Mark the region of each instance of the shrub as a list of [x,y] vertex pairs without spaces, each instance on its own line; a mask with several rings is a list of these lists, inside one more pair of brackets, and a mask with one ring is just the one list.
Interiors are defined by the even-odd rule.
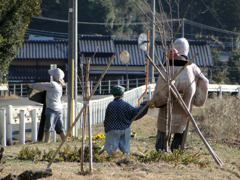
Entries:
[[187,150],[183,152],[183,151],[178,150],[174,150],[174,152],[172,153],[167,153],[162,151],[158,151],[152,150],[150,152],[146,151],[146,155],[144,158],[136,157],[132,157],[142,162],[158,162],[163,161],[171,163],[174,163],[177,167],[177,165],[182,164],[187,165],[191,163],[199,165],[201,167],[206,167],[210,164],[209,160],[203,157],[203,154],[198,153],[200,152],[194,153]]
[[31,160],[35,162],[39,162],[41,158],[41,151],[37,148],[33,149],[35,148],[28,146],[24,147],[21,148],[23,149],[19,152],[18,157],[20,159],[26,159]]

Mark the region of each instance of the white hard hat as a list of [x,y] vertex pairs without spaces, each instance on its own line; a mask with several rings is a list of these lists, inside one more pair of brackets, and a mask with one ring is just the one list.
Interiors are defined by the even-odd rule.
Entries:
[[174,44],[174,48],[177,49],[178,53],[181,55],[183,55],[187,57],[189,52],[189,45],[188,41],[184,38],[179,38],[175,40]]
[[65,75],[63,71],[61,69],[57,68],[55,69],[49,70],[48,72],[51,77],[52,75],[54,79],[58,80],[63,79]]

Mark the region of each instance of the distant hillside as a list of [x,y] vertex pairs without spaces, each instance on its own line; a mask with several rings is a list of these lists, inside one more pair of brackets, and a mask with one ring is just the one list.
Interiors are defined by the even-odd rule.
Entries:
[[[123,37],[130,37],[133,35],[137,35],[149,28],[150,21],[144,16],[143,11],[149,16],[151,13],[150,7],[151,1],[147,1],[148,4],[144,4],[144,1],[138,0],[123,0],[119,1],[113,0],[78,0],[78,22],[80,22],[78,28],[79,34],[92,34],[113,35]],[[227,1],[223,0],[201,0],[197,1],[187,0],[180,0],[178,5],[175,1],[172,1],[171,10],[165,0],[162,5],[158,3],[162,1],[156,1],[156,6],[157,18],[161,20],[163,16],[167,18],[180,19],[184,18],[189,20],[225,30],[239,32],[240,24],[240,1],[236,0],[231,0]],[[68,23],[66,22],[68,19],[68,1],[64,0],[43,0],[41,5],[42,11],[41,16],[45,18],[51,18],[58,19],[60,21],[47,20],[32,18],[29,28],[47,31],[52,31],[56,32],[67,33],[68,29]],[[194,35],[203,36],[210,34],[212,31],[202,29],[199,33],[199,28],[194,28],[192,25],[185,28],[185,34],[193,37]]]

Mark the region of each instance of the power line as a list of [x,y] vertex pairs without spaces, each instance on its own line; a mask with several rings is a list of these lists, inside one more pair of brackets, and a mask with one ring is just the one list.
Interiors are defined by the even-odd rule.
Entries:
[[[25,34],[26,35],[28,36],[25,38],[29,38],[27,37],[31,35],[42,36],[53,37],[57,39],[67,39],[68,37],[68,33],[55,32],[51,31],[39,30],[28,28]],[[220,37],[216,36],[215,38],[219,39],[217,40],[226,39],[224,40],[231,39],[229,40],[234,41],[238,38],[236,38]],[[213,39],[212,40],[211,36],[207,35],[201,35],[201,38],[205,38],[206,40],[209,39],[212,41]],[[223,43],[225,47],[226,46],[232,46],[232,41],[230,45],[228,41],[225,42],[221,41],[222,45]],[[185,35],[190,36],[195,36],[195,34],[185,33]],[[120,38],[117,36],[111,35],[111,37],[116,38]],[[137,34],[135,38],[132,39],[137,39],[138,37],[138,35]],[[81,35],[82,34],[78,34],[79,38]],[[209,41],[209,45],[213,45],[210,43]]]
[[[121,23],[106,23],[90,22],[78,22],[78,24],[96,25],[100,25],[103,26],[110,25],[108,26],[112,25],[116,26],[129,25],[129,24],[132,25],[139,25],[150,24],[150,22],[132,22],[128,23],[130,22],[123,23],[125,22]],[[57,22],[68,23],[68,20],[64,20],[52,18],[44,17],[37,17],[36,16],[32,17],[32,18],[44,20],[53,21]]]
[[53,37],[66,38],[68,37],[68,33],[64,33],[56,32],[41,30],[37,30],[29,28],[28,28],[26,32],[26,34],[31,35],[31,34],[40,35],[49,36]]
[[[240,33],[232,31],[230,31],[223,29],[217,28],[210,26],[206,25],[196,22],[186,19],[174,19],[170,20],[165,20],[166,22],[171,21],[175,22],[184,21],[184,23],[201,28],[212,31],[224,33],[230,35],[235,35],[240,36]],[[121,26],[138,25],[148,25],[151,23],[149,22],[137,22],[119,23],[106,23],[88,22],[78,22],[78,24],[86,25],[90,25],[109,26]],[[68,23],[68,20],[64,20],[52,18],[44,17],[38,17],[34,16],[33,18],[38,19],[50,21],[52,21],[64,23]]]
[[199,23],[189,20],[185,19],[184,22],[184,23],[188,23],[187,24],[202,28],[209,30],[216,31],[214,32],[219,32],[229,34],[240,36],[240,33],[232,31],[229,31],[213,27]]
[[212,15],[217,21],[223,29],[227,32],[223,25],[222,24],[218,19],[212,12],[210,9],[203,0],[200,1],[206,6],[206,7],[210,12]]

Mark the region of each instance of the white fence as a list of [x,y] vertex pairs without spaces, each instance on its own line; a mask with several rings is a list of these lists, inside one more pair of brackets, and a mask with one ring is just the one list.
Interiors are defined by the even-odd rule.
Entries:
[[[12,144],[13,138],[12,134],[13,132],[13,126],[17,126],[17,130],[19,131],[18,139],[21,144],[25,144],[25,138],[26,124],[30,125],[31,133],[31,141],[36,143],[37,139],[37,134],[38,124],[40,120],[42,108],[40,107],[19,107],[10,105],[6,108],[0,109],[0,137],[1,143],[4,147],[8,144]],[[96,100],[91,100],[89,103],[90,116],[92,124],[96,124],[104,121],[106,108],[109,102],[113,100],[112,96]],[[125,92],[123,99],[128,102],[133,106],[137,106],[138,100],[144,91],[145,89],[145,85]],[[240,98],[240,86],[236,85],[225,85],[209,84],[209,92],[219,92],[219,97],[222,97],[222,92],[234,92],[238,93],[238,97]],[[66,103],[64,103],[63,114],[63,122],[66,131],[67,119],[67,112],[68,112]],[[147,99],[151,99],[155,87],[155,83],[148,86]],[[77,134],[79,128],[81,128],[82,121],[82,117],[81,117],[74,129],[75,134]],[[83,105],[80,101],[78,104],[78,113],[83,106]],[[57,135],[53,134],[53,141],[56,141],[56,136]]]
[[[20,144],[25,144],[25,139],[26,125],[30,126],[31,132],[31,141],[36,143],[37,139],[37,135],[38,125],[40,121],[41,115],[42,107],[32,107],[28,106],[24,107],[19,107],[10,105],[6,108],[0,109],[0,138],[2,146],[6,146],[8,144],[13,144],[13,126],[17,127],[17,131],[19,132],[18,139]],[[96,124],[104,121],[106,108],[109,102],[113,100],[113,95],[108,97],[96,100],[90,100],[89,104],[90,116],[92,124]],[[133,106],[137,106],[138,100],[144,91],[146,86],[142,86],[131,90],[124,93],[123,99],[128,102]],[[66,103],[64,103],[63,113],[63,123],[66,131],[67,119],[67,112],[68,112]],[[151,98],[155,85],[149,85],[148,90],[148,99]],[[77,133],[79,128],[81,128],[82,122],[82,115],[80,119],[74,129],[74,132]],[[80,101],[78,104],[78,113],[83,106],[83,105]],[[56,135],[54,132],[53,137],[53,141],[56,141]]]
[[[146,83],[145,78],[138,78],[134,79],[130,79],[126,80],[122,79],[114,80],[101,81],[95,93],[96,94],[100,95],[105,94],[110,94],[111,87],[117,85],[121,85],[127,88],[125,89],[128,90],[129,90],[140,86],[145,84]],[[28,93],[26,83],[9,83],[8,86],[8,93],[17,95],[21,97],[27,97],[28,95]],[[82,86],[80,82],[78,82],[78,92],[77,92],[79,95],[82,94]],[[98,82],[96,81],[90,81],[90,90],[92,90],[96,84]],[[66,86],[63,87],[63,92],[66,96],[68,94],[67,91],[67,84],[66,82]],[[0,88],[1,90],[1,85]]]
[[230,92],[239,92],[240,86],[240,85],[225,85],[213,84],[209,84],[209,88],[208,91],[210,92],[214,91],[217,92],[215,91]]
[[225,85],[213,84],[209,84],[209,88],[208,91],[211,92],[218,92],[219,94],[219,98],[221,98],[223,93],[223,92],[227,92],[231,93],[233,92],[237,93],[238,98],[240,98],[240,85]]

